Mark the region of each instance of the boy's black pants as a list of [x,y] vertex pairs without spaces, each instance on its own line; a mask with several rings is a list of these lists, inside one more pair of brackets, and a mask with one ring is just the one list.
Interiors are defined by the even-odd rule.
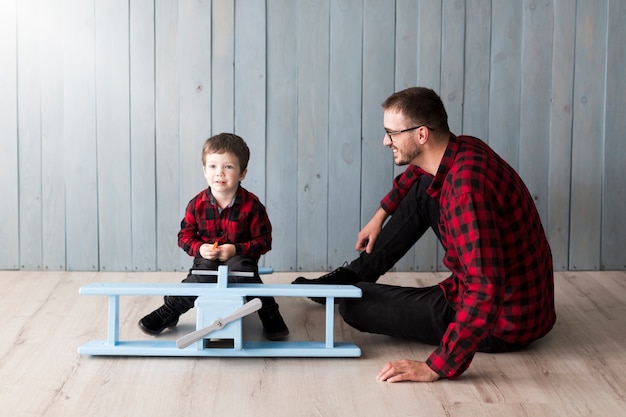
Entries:
[[[229,277],[229,282],[246,283],[263,283],[258,272],[258,263],[249,257],[241,255],[237,255],[224,262],[214,260],[210,260],[200,257],[194,258],[192,269],[205,270],[217,270],[220,265],[227,265],[229,271],[246,272],[253,272],[254,277]],[[164,301],[167,306],[182,314],[193,307],[197,296],[165,296]],[[181,282],[188,283],[217,283],[217,275],[193,275],[190,270],[189,275]],[[271,308],[279,308],[273,297],[258,297],[262,302],[262,311]],[[256,297],[247,297],[248,300]]]

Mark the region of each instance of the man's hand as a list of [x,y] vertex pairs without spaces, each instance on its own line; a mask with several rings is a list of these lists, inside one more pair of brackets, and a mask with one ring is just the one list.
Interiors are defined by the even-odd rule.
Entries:
[[438,380],[440,378],[438,374],[431,369],[425,362],[409,360],[390,361],[383,367],[377,376],[377,380],[382,381],[391,382],[389,383],[404,381],[431,382]]
[[375,243],[382,229],[383,224],[388,215],[382,208],[379,208],[371,219],[361,230],[358,234],[355,249],[360,252],[364,250],[367,254],[372,252]]

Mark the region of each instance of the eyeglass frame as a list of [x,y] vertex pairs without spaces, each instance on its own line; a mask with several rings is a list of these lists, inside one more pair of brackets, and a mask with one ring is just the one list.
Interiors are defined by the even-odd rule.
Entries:
[[393,140],[392,135],[395,135],[414,130],[418,129],[422,127],[426,127],[429,130],[433,131],[436,129],[431,128],[424,124],[413,127],[397,131],[389,131],[385,130],[385,133],[389,138],[392,144]]

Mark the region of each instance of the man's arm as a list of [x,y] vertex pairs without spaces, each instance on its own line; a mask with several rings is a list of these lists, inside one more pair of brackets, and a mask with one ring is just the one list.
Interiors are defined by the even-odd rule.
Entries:
[[505,274],[501,238],[498,226],[498,219],[492,203],[480,192],[459,194],[449,205],[453,208],[446,220],[451,239],[446,250],[446,264],[452,272],[457,282],[455,293],[447,295],[456,298],[455,318],[448,326],[440,344],[426,361],[427,365],[443,376],[453,379],[461,375],[469,366],[480,344],[489,334],[495,325],[503,305],[505,290],[503,278]]
[[365,250],[367,253],[371,253],[375,243],[382,229],[384,222],[388,216],[387,212],[381,207],[379,207],[371,219],[361,230],[358,234],[355,248],[357,251],[361,251]]
[[409,164],[404,172],[397,176],[394,180],[392,189],[387,193],[381,201],[380,206],[376,211],[371,219],[361,230],[358,234],[355,248],[358,252],[364,250],[368,253],[371,253],[385,221],[389,215],[393,214],[402,200],[407,194],[415,182],[419,179],[421,175],[428,175],[421,168]]

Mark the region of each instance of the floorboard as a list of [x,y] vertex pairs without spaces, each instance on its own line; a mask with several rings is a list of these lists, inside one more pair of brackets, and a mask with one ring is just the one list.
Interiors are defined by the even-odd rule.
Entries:
[[[91,281],[179,282],[183,277],[180,273],[121,273],[0,271],[0,315],[3,319],[3,335],[0,341],[0,403],[3,415],[28,416],[196,416],[382,416],[551,416],[621,416],[626,408],[626,272],[559,272],[555,276],[558,323],[549,335],[523,352],[493,355],[477,354],[469,370],[457,381],[442,380],[429,384],[409,383],[389,384],[376,381],[375,376],[387,360],[410,358],[424,360],[432,350],[430,346],[355,331],[336,317],[335,340],[355,342],[363,351],[362,358],[191,358],[97,357],[77,355],[77,347],[90,340],[106,338],[106,297],[78,295],[78,289]],[[278,298],[293,341],[324,338],[324,309],[303,298]],[[138,329],[135,322],[162,302],[155,297],[122,297],[120,324],[121,337],[146,338]],[[381,281],[403,285],[429,285],[438,282],[445,274],[423,273],[388,273]],[[194,329],[194,312],[184,315],[177,329],[161,337],[175,339]],[[261,338],[260,321],[253,315],[244,319],[246,337]],[[276,273],[264,276],[267,283],[288,283],[295,277],[295,273]]]

